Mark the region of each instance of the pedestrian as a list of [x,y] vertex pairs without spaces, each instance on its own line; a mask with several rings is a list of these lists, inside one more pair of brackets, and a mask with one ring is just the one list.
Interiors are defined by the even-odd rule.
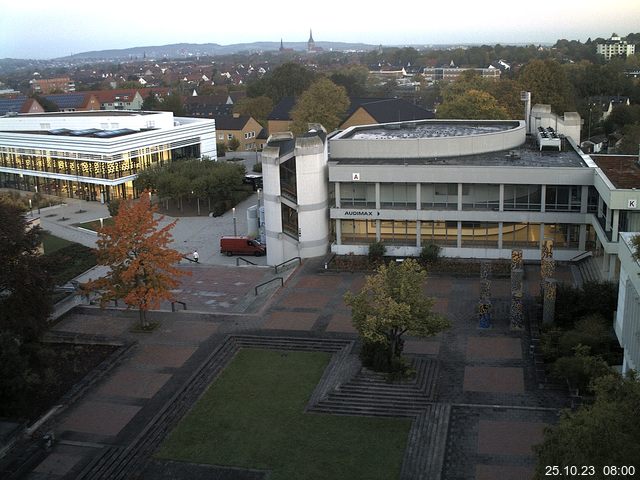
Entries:
[[193,258],[196,263],[200,262],[199,261],[199,255],[197,250],[194,250],[193,254]]

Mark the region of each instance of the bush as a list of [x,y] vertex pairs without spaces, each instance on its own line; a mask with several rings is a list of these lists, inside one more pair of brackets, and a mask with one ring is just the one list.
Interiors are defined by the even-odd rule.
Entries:
[[552,367],[551,375],[558,380],[567,380],[571,388],[575,388],[581,391],[591,391],[591,383],[596,379],[611,372],[610,368],[604,360],[600,357],[590,355],[590,351],[589,347],[579,345],[574,348],[575,355],[562,357],[555,361]]
[[573,328],[576,321],[590,314],[598,314],[608,321],[611,317],[612,313],[617,307],[617,283],[603,281],[601,282],[585,282],[581,288],[576,288],[563,284],[559,285],[557,292],[555,319],[557,325],[567,329]]
[[262,163],[255,163],[252,168],[252,171],[256,173],[262,173]]
[[374,242],[369,245],[368,256],[371,261],[377,262],[381,261],[386,253],[386,247],[382,241],[378,242]]
[[232,139],[228,141],[227,147],[229,151],[235,151],[240,147],[240,143],[238,139],[234,137]]
[[[391,356],[390,346],[385,343],[364,341],[360,351],[360,357],[362,365],[374,371],[388,373],[387,377],[388,381],[397,381],[409,378],[415,375],[415,370],[407,360],[400,356]],[[399,347],[401,353],[404,342],[401,338]]]
[[437,263],[440,258],[441,251],[441,247],[435,244],[430,243],[423,246],[420,253],[420,259],[424,262],[430,264]]
[[223,157],[225,156],[227,151],[227,147],[225,143],[223,142],[217,142],[216,145],[217,156],[219,157]]
[[111,199],[107,205],[109,213],[111,217],[116,217],[119,211],[121,200],[116,198],[112,199]]

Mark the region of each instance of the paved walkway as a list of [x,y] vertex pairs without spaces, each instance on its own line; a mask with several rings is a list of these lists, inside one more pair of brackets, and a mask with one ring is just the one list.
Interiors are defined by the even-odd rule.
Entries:
[[[35,468],[29,478],[44,479],[72,478],[106,446],[125,447],[136,438],[229,333],[249,332],[260,335],[268,335],[357,339],[342,295],[348,290],[357,290],[364,283],[364,274],[319,274],[319,260],[308,260],[272,298],[267,291],[256,304],[252,286],[267,275],[267,270],[255,267],[235,268],[202,264],[184,266],[194,273],[184,281],[179,295],[184,295],[190,308],[187,312],[161,312],[150,315],[162,324],[153,334],[132,333],[130,328],[138,320],[135,312],[81,308],[63,318],[52,330],[68,334],[99,334],[136,342],[105,379],[57,418],[54,426],[58,441],[52,452]],[[433,392],[434,402],[451,407],[442,479],[529,478],[535,464],[531,447],[541,440],[543,428],[557,420],[557,409],[565,404],[563,397],[538,389],[524,332],[510,332],[507,319],[509,279],[493,279],[492,290],[495,309],[493,328],[479,330],[473,312],[479,292],[479,279],[434,277],[427,281],[424,291],[435,298],[435,309],[452,319],[452,329],[432,339],[407,338],[405,353],[439,362],[439,373]],[[536,269],[527,267],[525,280],[528,291],[534,291],[538,281]],[[560,275],[568,274],[560,267]]]

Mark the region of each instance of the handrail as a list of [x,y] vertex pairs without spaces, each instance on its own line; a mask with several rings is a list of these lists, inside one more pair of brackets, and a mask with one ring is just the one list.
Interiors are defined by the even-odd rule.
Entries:
[[334,261],[336,257],[336,253],[334,251],[330,256],[328,260],[325,261],[324,265],[324,269],[326,270],[328,269],[330,264]]
[[236,266],[239,266],[239,261],[241,260],[248,264],[253,265],[257,265],[257,264],[250,261],[242,257],[236,257]]
[[281,286],[282,288],[284,283],[283,277],[276,277],[268,281],[262,283],[256,286],[255,286],[254,290],[256,297],[258,294],[258,288],[266,285],[274,281],[279,280],[280,280]]
[[187,307],[185,302],[179,301],[173,301],[171,302],[172,312],[174,312],[176,311],[175,306],[176,302],[178,304],[180,304],[183,306],[183,310],[187,310]]
[[293,261],[298,260],[300,266],[301,262],[301,257],[297,256],[299,257],[294,257],[287,260],[275,266],[274,268],[276,275],[278,272],[278,268],[283,266]]
[[568,261],[571,262],[576,262],[592,256],[593,256],[593,253],[590,251],[585,251],[575,256]]

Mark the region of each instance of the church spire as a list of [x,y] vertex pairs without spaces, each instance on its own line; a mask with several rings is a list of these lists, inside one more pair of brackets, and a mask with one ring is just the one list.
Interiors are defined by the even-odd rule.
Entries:
[[310,29],[310,36],[308,42],[309,43],[311,44],[314,43],[314,42],[312,34],[312,29]]
[[309,52],[315,52],[316,50],[315,43],[313,39],[312,32],[311,28],[310,31],[310,36],[308,41],[307,50]]

